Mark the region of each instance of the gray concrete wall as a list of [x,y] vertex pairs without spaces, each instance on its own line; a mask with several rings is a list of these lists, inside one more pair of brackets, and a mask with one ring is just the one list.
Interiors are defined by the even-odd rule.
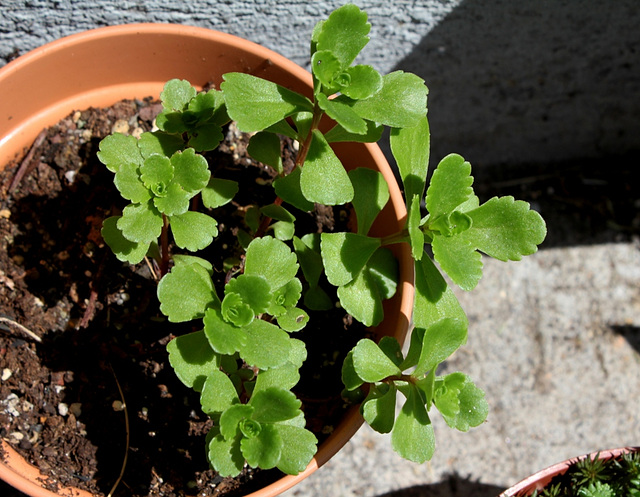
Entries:
[[[594,0],[370,0],[357,3],[369,13],[373,38],[361,60],[386,73],[395,69],[409,70],[424,77],[431,90],[430,105],[434,159],[456,150],[475,164],[532,164],[616,155],[640,150],[640,29],[640,1],[598,2]],[[137,22],[169,22],[213,28],[241,36],[264,45],[306,67],[308,55],[308,37],[314,25],[345,0],[326,0],[321,2],[264,0],[149,0],[2,0],[0,8],[0,66],[13,57],[64,35],[101,26]]]

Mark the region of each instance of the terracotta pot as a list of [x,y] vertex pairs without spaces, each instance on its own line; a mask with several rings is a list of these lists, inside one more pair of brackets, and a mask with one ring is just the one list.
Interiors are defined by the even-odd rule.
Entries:
[[601,459],[605,459],[618,456],[627,452],[640,450],[638,447],[634,448],[626,447],[624,448],[610,449],[584,455],[577,458],[570,459],[553,465],[526,478],[514,486],[501,493],[499,497],[522,497],[531,495],[536,490],[543,490],[556,476],[564,474],[572,464],[579,460],[589,458],[593,459],[597,457]]
[[[167,24],[132,24],[94,30],[70,36],[46,45],[17,59],[0,69],[0,171],[8,161],[23,156],[42,129],[55,123],[74,110],[108,106],[124,98],[158,97],[165,82],[172,78],[188,79],[196,87],[211,82],[220,84],[222,74],[233,71],[249,72],[310,96],[312,89],[312,78],[308,72],[276,53],[240,38],[206,29]],[[403,226],[406,213],[403,200],[392,171],[378,146],[373,144],[357,144],[351,147],[341,144],[335,149],[343,163],[374,168],[382,172],[390,186],[391,199],[377,228],[379,234],[395,232]],[[413,264],[407,245],[395,247],[400,263],[401,280],[396,297],[385,303],[386,320],[376,330],[381,335],[393,335],[403,342],[408,330],[413,300]],[[251,496],[276,496],[308,476],[333,456],[355,433],[363,421],[357,409],[353,409],[323,444],[306,470],[297,476],[286,476]],[[0,478],[32,497],[57,495],[41,488],[39,481],[43,477],[3,443],[8,457],[0,463]],[[56,494],[88,497],[89,493],[68,489]]]

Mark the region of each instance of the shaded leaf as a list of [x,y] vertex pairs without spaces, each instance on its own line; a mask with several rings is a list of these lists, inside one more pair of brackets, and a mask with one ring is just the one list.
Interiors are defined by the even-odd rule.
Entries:
[[164,155],[162,156],[170,157],[176,152],[180,150],[184,147],[184,142],[181,136],[160,131],[156,131],[152,132],[143,132],[138,142],[138,146],[142,155],[145,159],[154,154]]
[[238,191],[239,187],[237,181],[211,177],[207,185],[201,192],[202,200],[205,207],[212,209],[225,205],[231,201]]
[[361,235],[366,235],[377,216],[387,203],[389,199],[389,188],[382,174],[377,171],[365,168],[357,168],[352,170],[348,174],[354,188],[354,195],[352,204],[356,213],[358,229],[357,233]]
[[447,275],[462,289],[468,291],[473,290],[481,278],[483,265],[480,253],[476,252],[474,248],[466,238],[464,234],[456,236],[435,236],[432,242],[432,248],[434,256],[436,260]]
[[392,430],[395,419],[395,410],[397,389],[394,384],[389,385],[385,383],[373,385],[361,408],[362,414],[366,422],[376,431],[380,433],[388,433]]
[[410,200],[416,194],[421,200],[425,189],[430,153],[430,133],[427,115],[420,117],[416,126],[400,128],[392,128],[390,132],[390,146],[401,176],[404,187],[405,197]]
[[341,126],[337,124],[325,134],[325,138],[328,143],[345,142],[358,142],[367,143],[378,142],[381,138],[384,130],[384,126],[371,121],[365,120],[367,131],[363,134],[350,133]]
[[416,387],[411,387],[406,401],[398,415],[392,431],[391,440],[393,449],[405,459],[421,464],[431,459],[435,450],[435,437],[433,428],[424,404]]
[[272,183],[276,194],[286,202],[303,211],[308,212],[312,211],[314,208],[314,203],[306,199],[301,190],[300,181],[302,171],[300,168],[296,167],[291,173],[283,177],[279,177]]
[[267,423],[274,423],[289,420],[299,415],[301,403],[291,391],[278,387],[270,387],[258,391],[253,394],[249,403],[254,410],[251,418],[262,424]]
[[177,377],[187,386],[199,392],[202,391],[206,379],[212,371],[216,371],[220,366],[220,356],[212,350],[203,330],[173,338],[167,345],[169,361]]
[[241,447],[242,453],[250,466],[265,469],[269,469],[274,468],[280,459],[282,450],[284,444],[280,435],[274,426],[268,424],[262,426],[260,432],[255,436],[251,438],[244,437],[241,441]]
[[114,180],[115,185],[122,197],[134,203],[143,203],[148,201],[152,196],[148,188],[145,186],[140,177],[139,166],[132,163],[125,163],[120,166],[115,175]]
[[305,470],[311,461],[317,450],[317,446],[318,440],[312,432],[301,427],[284,424],[274,425],[283,442],[284,449],[277,464],[278,469],[287,474],[295,475]]
[[348,105],[334,100],[330,100],[322,93],[317,96],[317,102],[321,109],[330,117],[343,127],[347,132],[361,135],[367,132],[367,127],[366,122]]
[[341,286],[353,281],[362,270],[372,255],[380,246],[380,239],[347,232],[321,234],[321,252],[327,278],[332,285]]
[[247,150],[250,155],[256,160],[272,167],[278,174],[282,174],[283,169],[280,139],[274,134],[269,132],[261,131],[251,137]]
[[221,476],[234,477],[240,474],[244,467],[245,459],[241,451],[240,446],[241,435],[233,439],[226,440],[223,436],[219,434],[209,439],[207,456],[211,465]]
[[341,93],[355,100],[364,99],[373,95],[382,89],[383,85],[383,79],[379,72],[375,70],[372,66],[366,65],[358,65],[347,68],[345,71],[350,77],[350,84],[340,89]]
[[143,260],[149,249],[150,243],[143,243],[133,242],[125,238],[121,231],[117,226],[117,223],[120,218],[119,216],[113,216],[104,220],[101,232],[102,237],[120,261],[132,264],[137,264]]

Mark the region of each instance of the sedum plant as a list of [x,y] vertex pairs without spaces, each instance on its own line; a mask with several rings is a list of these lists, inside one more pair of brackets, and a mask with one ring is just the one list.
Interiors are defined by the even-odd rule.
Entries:
[[[200,394],[202,409],[214,422],[205,444],[210,465],[222,475],[237,475],[245,465],[295,474],[305,469],[316,451],[317,437],[306,428],[302,405],[292,390],[300,379],[299,370],[309,352],[296,334],[303,333],[311,310],[324,310],[339,305],[364,326],[377,326],[383,319],[383,301],[395,295],[398,282],[397,262],[389,247],[408,242],[415,262],[416,291],[411,342],[405,357],[395,338],[362,339],[348,355],[343,366],[344,397],[361,403],[362,416],[377,431],[390,434],[394,449],[405,458],[420,463],[431,459],[436,444],[429,414],[434,406],[452,428],[465,431],[484,422],[489,410],[483,392],[462,372],[438,375],[438,366],[467,341],[468,320],[441,272],[466,291],[474,288],[482,276],[481,253],[503,260],[517,260],[536,251],[546,234],[545,221],[525,203],[506,196],[480,203],[472,188],[471,165],[458,155],[449,155],[439,162],[428,185],[429,129],[427,118],[427,88],[420,77],[399,71],[382,76],[373,67],[353,63],[370,38],[367,15],[354,5],[344,5],[315,27],[311,39],[312,99],[250,74],[226,73],[219,89],[198,92],[188,81],[170,80],[161,95],[163,109],[156,119],[158,130],[135,137],[114,134],[102,140],[98,157],[114,175],[115,186],[129,203],[120,215],[105,219],[102,235],[119,260],[136,265],[146,257],[156,261],[161,278],[158,287],[160,309],[170,322],[191,322],[198,331],[177,337],[168,344],[169,361],[182,382]],[[200,253],[218,236],[217,209],[232,201],[243,185],[216,177],[215,165],[208,165],[202,154],[217,147],[229,120],[240,130],[252,134],[248,150],[252,157],[274,169],[275,202],[248,210],[236,240],[243,253],[235,265],[216,267]],[[380,172],[360,167],[347,171],[330,146],[336,142],[378,142],[385,127],[390,128],[391,149],[402,180],[408,213],[403,230],[382,238],[370,235],[370,229],[389,199],[389,189]],[[358,227],[351,232],[301,233],[295,217],[320,205],[351,205]],[[294,168],[285,171],[281,151],[283,138],[298,144]],[[211,275],[226,271],[225,284],[216,286]],[[398,414],[395,409],[398,392],[406,399]],[[319,126],[324,118],[332,123],[324,133]],[[325,280],[336,289],[328,292]]]

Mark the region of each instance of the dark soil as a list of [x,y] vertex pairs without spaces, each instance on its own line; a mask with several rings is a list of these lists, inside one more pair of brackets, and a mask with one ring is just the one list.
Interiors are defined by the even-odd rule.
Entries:
[[[165,346],[173,336],[192,331],[189,324],[169,324],[159,312],[156,297],[156,282],[148,264],[131,267],[116,260],[99,236],[102,220],[119,212],[124,205],[113,185],[113,177],[96,158],[99,140],[114,130],[136,134],[150,129],[159,104],[149,101],[124,101],[111,108],[76,112],[45,132],[23,164],[8,164],[0,179],[0,435],[48,476],[48,487],[73,486],[106,495],[118,479],[130,436],[125,472],[115,495],[174,497],[184,495],[212,496],[246,494],[260,484],[280,478],[278,471],[247,472],[236,479],[224,479],[208,468],[204,453],[204,437],[211,423],[199,408],[199,397],[177,380],[168,364]],[[344,355],[364,333],[349,327],[349,318],[337,310],[333,323],[308,328],[295,336],[308,342],[315,355],[305,368],[298,393],[304,402],[308,425],[322,440],[345,412],[340,396],[340,365]],[[208,158],[216,176],[245,180],[247,195],[242,194],[216,219],[226,227],[212,252],[234,239],[233,230],[243,217],[238,214],[260,194],[270,203],[272,171],[267,167],[251,162],[245,152],[247,138],[230,129],[220,151]],[[304,225],[330,230],[335,219],[346,219],[347,212],[330,212],[314,217],[300,213]],[[346,329],[332,340],[326,335],[327,326]],[[39,337],[40,341],[26,333],[22,327]],[[125,416],[131,424],[127,435]]]

